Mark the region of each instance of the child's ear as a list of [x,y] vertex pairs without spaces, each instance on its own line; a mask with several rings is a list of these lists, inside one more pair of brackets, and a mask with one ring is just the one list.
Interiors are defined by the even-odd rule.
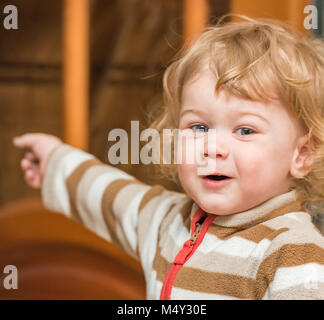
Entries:
[[314,162],[314,155],[311,149],[310,140],[309,135],[305,135],[303,136],[298,138],[297,144],[293,155],[290,173],[293,177],[298,179],[302,178],[308,174],[311,170]]

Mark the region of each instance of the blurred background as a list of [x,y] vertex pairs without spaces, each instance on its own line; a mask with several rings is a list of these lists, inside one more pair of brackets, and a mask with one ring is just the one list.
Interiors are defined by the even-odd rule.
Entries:
[[[42,132],[56,135],[73,145],[96,155],[101,161],[108,163],[107,154],[109,146],[107,139],[109,131],[114,128],[122,128],[130,132],[130,120],[139,120],[143,127],[147,124],[147,114],[161,98],[161,82],[163,73],[169,62],[183,44],[190,43],[210,24],[226,13],[244,14],[253,17],[263,17],[279,19],[312,36],[323,37],[324,1],[320,0],[86,0],[2,0],[0,6],[0,186],[0,281],[2,266],[10,264],[18,266],[21,286],[19,290],[2,290],[0,284],[0,299],[48,298],[106,299],[145,299],[145,286],[141,268],[134,260],[79,225],[57,214],[46,212],[40,201],[40,192],[26,186],[20,168],[20,161],[24,152],[12,147],[12,137],[28,132]],[[161,184],[172,190],[178,190],[176,185],[155,175],[152,166],[138,164],[117,166],[148,184]],[[306,30],[303,25],[307,14],[303,9],[308,5],[315,5],[318,14],[317,29]],[[17,29],[6,29],[3,23],[8,13],[3,13],[7,5],[15,5],[18,14]],[[322,215],[318,213],[316,220],[321,229]]]

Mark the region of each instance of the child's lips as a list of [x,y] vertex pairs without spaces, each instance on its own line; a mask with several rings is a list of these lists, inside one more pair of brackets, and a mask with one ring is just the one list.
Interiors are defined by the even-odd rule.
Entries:
[[[213,177],[213,175],[207,175],[209,176],[204,176],[202,180],[204,185],[207,187],[212,188],[219,188],[224,186],[228,184],[232,179],[231,177],[225,176]],[[215,180],[218,179],[220,180]]]

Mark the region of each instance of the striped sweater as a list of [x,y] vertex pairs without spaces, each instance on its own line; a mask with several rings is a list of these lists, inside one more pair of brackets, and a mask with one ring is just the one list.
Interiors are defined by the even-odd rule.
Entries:
[[[258,206],[241,213],[223,216],[208,215],[213,217],[197,249],[178,271],[173,280],[170,295],[170,299],[324,299],[324,238],[312,223],[310,214],[302,211],[294,190],[268,200]],[[184,194],[166,190],[161,186],[150,186],[142,183],[121,170],[104,164],[89,154],[64,144],[55,149],[48,161],[42,187],[43,202],[48,209],[59,212],[81,223],[101,237],[118,245],[141,262],[145,275],[147,291],[147,299],[159,299],[164,281],[172,264],[178,253],[191,236],[194,226],[192,221],[199,209],[192,199]]]

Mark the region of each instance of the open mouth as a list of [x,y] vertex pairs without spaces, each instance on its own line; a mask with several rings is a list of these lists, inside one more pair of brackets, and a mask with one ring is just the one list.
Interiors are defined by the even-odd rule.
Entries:
[[204,179],[211,179],[209,180],[219,181],[223,180],[230,179],[230,177],[222,175],[209,175],[204,177],[206,178]]

